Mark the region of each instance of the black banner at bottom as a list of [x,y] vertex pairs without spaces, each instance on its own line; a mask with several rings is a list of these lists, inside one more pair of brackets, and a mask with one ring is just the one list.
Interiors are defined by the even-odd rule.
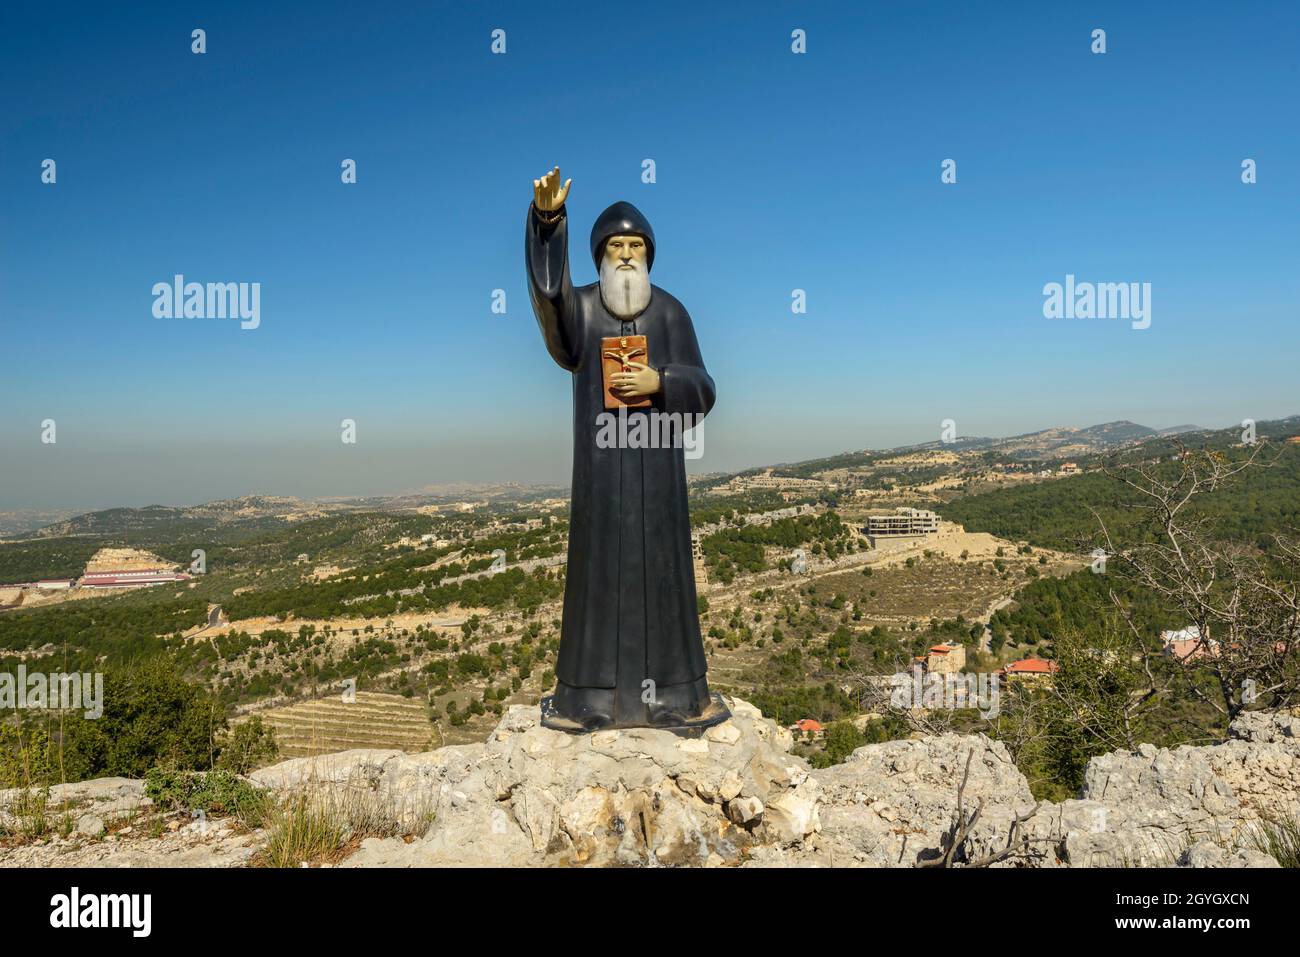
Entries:
[[239,940],[255,933],[258,943],[335,944],[356,940],[373,944],[393,933],[457,935],[456,927],[473,927],[497,940],[553,938],[563,932],[588,936],[608,928],[626,936],[642,920],[648,940],[664,943],[677,920],[665,920],[664,906],[693,925],[706,921],[730,942],[788,920],[791,932],[832,922],[851,935],[855,922],[890,919],[904,935],[938,935],[947,948],[975,914],[994,925],[1064,930],[1072,941],[1160,934],[1201,934],[1230,942],[1236,934],[1280,930],[1291,923],[1292,875],[1283,870],[1074,870],[1064,869],[870,870],[720,869],[414,870],[305,869],[171,870],[0,870],[6,944],[74,935],[82,944],[98,938],[128,947],[149,941]]

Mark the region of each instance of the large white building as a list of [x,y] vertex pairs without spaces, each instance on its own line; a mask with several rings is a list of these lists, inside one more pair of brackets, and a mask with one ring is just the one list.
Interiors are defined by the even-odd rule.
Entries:
[[897,508],[893,513],[868,516],[866,531],[874,546],[876,538],[920,537],[939,533],[939,517],[934,511],[910,508]]
[[81,577],[77,583],[80,588],[134,588],[189,580],[191,576],[187,574],[160,569],[126,570],[89,573]]

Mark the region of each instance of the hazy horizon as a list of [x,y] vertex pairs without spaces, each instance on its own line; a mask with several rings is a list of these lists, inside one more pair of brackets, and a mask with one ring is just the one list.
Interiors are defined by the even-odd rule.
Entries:
[[[484,474],[477,478],[461,477],[424,481],[417,485],[392,485],[379,478],[375,484],[350,491],[311,491],[297,490],[287,485],[258,487],[212,486],[213,491],[193,498],[144,498],[87,502],[48,502],[29,504],[0,502],[0,512],[65,511],[89,512],[112,508],[138,508],[150,506],[187,507],[251,496],[286,497],[308,501],[415,495],[444,486],[509,484],[566,487],[570,484],[568,449],[566,445],[560,456],[560,471],[550,475],[514,473]],[[939,440],[940,426],[937,422],[926,436],[917,435],[902,441],[887,444],[848,445],[814,451],[810,454],[714,467],[707,465],[709,456],[687,465],[690,475],[716,473],[729,474],[757,468],[792,464],[857,451],[887,451]],[[1124,417],[1094,421],[1051,424],[999,433],[979,431],[958,434],[958,439],[1006,439],[1056,428],[1084,429],[1116,421],[1128,421],[1157,431],[1189,425],[1211,430],[1235,427],[1237,422],[1213,423],[1183,420],[1156,423]],[[1299,410],[1259,416],[1259,422],[1283,419],[1300,414]]]

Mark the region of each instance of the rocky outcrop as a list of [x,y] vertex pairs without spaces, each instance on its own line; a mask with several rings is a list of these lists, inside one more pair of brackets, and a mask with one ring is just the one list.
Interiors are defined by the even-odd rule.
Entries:
[[713,866],[741,862],[751,847],[800,843],[820,828],[818,790],[805,762],[789,754],[791,736],[743,701],[734,701],[731,720],[694,738],[651,729],[601,731],[590,735],[572,735],[540,727],[536,707],[512,707],[486,744],[448,747],[416,756],[392,752],[356,752],[292,761],[254,773],[252,780],[261,786],[290,791],[367,791],[409,827],[425,817],[433,822],[421,839],[408,843],[401,838],[367,840],[345,866],[554,865]]
[[654,730],[612,731],[575,737],[539,727],[535,708],[513,707],[486,744],[455,747],[416,756],[392,752],[353,752],[281,764],[253,775],[255,782],[278,789],[364,789],[408,823],[424,815],[433,823],[421,840],[369,839],[345,866],[517,865],[840,866],[909,867],[935,861],[958,814],[958,787],[965,776],[964,809],[967,818],[980,809],[956,859],[960,864],[997,854],[1018,833],[1022,850],[997,866],[1270,866],[1276,863],[1256,849],[1253,828],[1263,817],[1300,813],[1300,739],[1295,718],[1252,713],[1235,723],[1231,739],[1217,746],[1159,749],[1149,745],[1092,760],[1080,799],[1039,805],[1003,744],[981,735],[944,735],[861,747],[843,764],[816,771],[790,752],[791,736],[738,699],[730,721],[693,740]]
[[[369,819],[393,822],[385,832],[404,836],[366,838],[340,866],[834,866],[913,867],[935,862],[952,836],[963,778],[962,811],[969,824],[953,860],[958,865],[996,856],[1015,835],[1017,853],[993,865],[1041,867],[1144,866],[1232,867],[1277,865],[1257,848],[1256,828],[1265,820],[1300,816],[1300,719],[1256,712],[1235,721],[1229,740],[1213,746],[1162,749],[1149,745],[1092,759],[1079,798],[1055,804],[1037,803],[1003,743],[978,735],[948,734],[865,746],[840,765],[816,771],[791,752],[792,736],[742,700],[731,700],[732,719],[694,738],[648,728],[573,735],[542,728],[536,707],[512,706],[486,743],[446,747],[422,754],[366,750],[290,760],[251,774],[251,782],[278,794],[367,805]],[[65,842],[80,848],[77,863],[140,863],[143,850],[97,837],[99,823],[147,803],[139,782],[112,779],[65,786],[86,799]],[[265,834],[190,834],[188,825],[175,835],[170,863],[233,866],[246,861]],[[46,860],[29,846],[16,864]],[[11,796],[0,791],[0,824]]]
[[1295,819],[1300,813],[1300,721],[1290,715],[1255,712],[1242,715],[1232,725],[1229,739],[1219,745],[1165,749],[1142,743],[1135,751],[1109,753],[1090,760],[1080,798],[1050,807],[1046,820],[1036,823],[1037,833],[1061,838],[1061,860],[1075,866],[1168,866],[1221,860],[1243,866],[1267,866],[1269,859],[1255,848],[1261,825],[1268,820]]
[[922,739],[894,741],[857,749],[846,762],[816,773],[823,790],[824,851],[836,865],[881,866],[910,866],[940,856],[943,835],[957,817],[959,784],[966,778],[963,805],[968,814],[983,802],[980,815],[970,835],[970,856],[979,858],[1005,847],[1015,816],[1031,811],[1036,806],[1026,781],[1003,744],[981,736],[946,734]]

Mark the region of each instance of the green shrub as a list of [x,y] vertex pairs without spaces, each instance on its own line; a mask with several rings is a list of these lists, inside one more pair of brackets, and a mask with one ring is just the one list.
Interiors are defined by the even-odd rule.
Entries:
[[263,723],[261,716],[257,715],[236,726],[222,743],[216,767],[220,769],[243,775],[258,767],[268,764],[279,755],[279,747],[275,740],[274,728]]
[[156,767],[149,770],[145,777],[145,793],[158,807],[172,811],[179,810],[236,816],[253,827],[263,820],[269,808],[268,797],[248,782],[229,771],[191,772]]
[[226,718],[205,689],[182,678],[169,661],[154,661],[124,670],[110,671],[105,675],[103,713],[99,719],[86,719],[78,713],[71,714],[65,729],[64,760],[69,782],[107,776],[142,778],[151,767],[159,766],[192,770],[211,767],[216,751],[215,736],[227,728]]
[[44,728],[29,722],[25,724],[0,721],[0,789],[17,788],[44,787],[57,782],[55,777],[56,761],[51,740]]

